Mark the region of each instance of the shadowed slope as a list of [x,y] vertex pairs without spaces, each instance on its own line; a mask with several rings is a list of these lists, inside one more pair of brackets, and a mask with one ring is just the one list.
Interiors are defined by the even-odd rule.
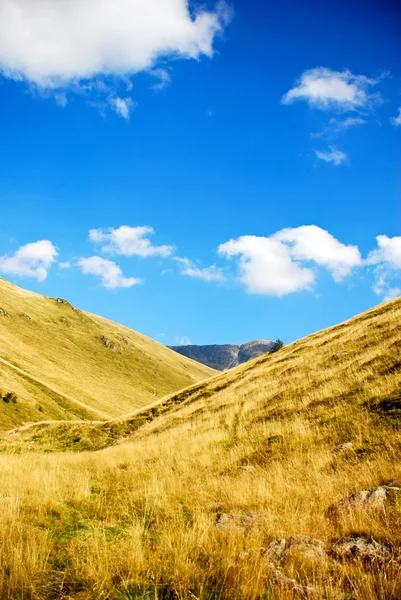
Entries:
[[181,354],[217,370],[224,371],[234,367],[265,354],[271,351],[275,342],[260,340],[255,340],[245,344],[239,345],[228,344],[218,345],[196,345],[170,346],[171,349]]
[[212,370],[177,354],[149,338],[113,322],[77,309],[65,300],[48,298],[22,289],[0,278],[0,390],[2,398],[8,393],[16,395],[16,402],[0,400],[0,426],[3,430],[25,422],[47,419],[109,419],[149,403],[173,391],[214,374]]

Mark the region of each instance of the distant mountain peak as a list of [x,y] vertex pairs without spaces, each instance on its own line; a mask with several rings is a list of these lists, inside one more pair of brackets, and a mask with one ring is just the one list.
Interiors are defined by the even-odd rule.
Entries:
[[263,340],[254,340],[247,343],[239,345],[232,344],[194,345],[169,346],[169,348],[185,356],[217,370],[225,371],[271,351],[275,342]]

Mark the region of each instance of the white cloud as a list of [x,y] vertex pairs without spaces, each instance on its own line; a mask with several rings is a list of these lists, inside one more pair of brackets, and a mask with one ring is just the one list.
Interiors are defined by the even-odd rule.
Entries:
[[373,291],[378,295],[383,296],[383,300],[385,301],[393,299],[401,295],[401,288],[392,285],[391,280],[393,276],[391,272],[382,264],[375,269],[374,274],[375,281],[374,279]]
[[385,301],[401,295],[401,289],[393,285],[394,278],[399,279],[401,276],[401,236],[390,238],[385,235],[380,235],[376,237],[378,248],[369,253],[366,262],[367,265],[376,265],[374,272],[375,281],[373,289],[376,294],[384,296]]
[[365,124],[366,120],[360,117],[347,117],[347,118],[340,120],[342,119],[330,119],[330,124],[331,124],[335,127],[337,131],[345,130],[355,126]]
[[281,296],[294,292],[310,288],[315,280],[315,275],[312,269],[303,267],[299,263],[292,261],[288,247],[277,240],[270,238],[247,235],[227,242],[219,246],[218,252],[228,258],[238,256],[239,278],[249,293],[266,295]]
[[379,94],[371,94],[369,88],[378,83],[378,79],[369,78],[363,75],[354,75],[350,70],[336,71],[323,67],[317,67],[305,71],[297,81],[295,87],[288,91],[282,99],[282,104],[289,104],[298,100],[304,100],[311,106],[324,110],[333,109],[344,111],[357,111],[368,108],[373,103],[381,99]]
[[168,86],[171,81],[170,72],[165,68],[155,68],[150,71],[149,74],[156,78],[157,82],[151,88],[156,91],[159,91],[163,89]]
[[107,229],[93,229],[89,231],[89,237],[91,241],[102,245],[102,252],[127,256],[132,256],[134,255],[143,257],[156,256],[166,257],[171,255],[175,247],[166,245],[154,246],[146,236],[154,233],[153,228],[148,226],[140,226],[136,227],[122,226],[116,229],[111,228]]
[[71,263],[68,261],[64,261],[66,262],[62,262],[58,263],[58,265],[59,269],[66,270],[71,268]]
[[401,236],[390,238],[385,235],[380,235],[376,237],[378,248],[369,253],[366,264],[371,265],[377,265],[374,272],[375,280],[373,288],[376,294],[381,295],[387,300],[397,297],[401,294],[401,289],[392,284],[394,278],[399,278],[401,274]]
[[294,228],[284,229],[269,237],[245,236],[227,242],[219,246],[218,252],[228,258],[238,257],[239,278],[249,293],[277,296],[280,297],[298,291],[311,289],[316,280],[316,274],[310,263],[327,268],[337,282],[350,273],[354,267],[361,266],[362,261],[358,248],[354,246],[347,246],[341,243],[326,231],[314,225]]
[[390,120],[394,126],[401,126],[401,107],[399,107],[398,110],[398,114],[396,117],[392,117]]
[[342,151],[338,149],[331,145],[328,150],[324,151],[314,149],[314,152],[317,158],[327,163],[332,163],[336,166],[338,166],[347,160],[347,155]]
[[[104,79],[127,85],[127,90],[131,87],[127,82],[134,74],[142,71],[149,72],[160,79],[159,87],[168,83],[167,71],[158,67],[159,62],[168,59],[198,59],[202,56],[213,57],[215,37],[223,31],[231,17],[230,8],[221,0],[212,11],[201,7],[194,11],[189,11],[188,0],[3,0],[0,3],[0,71],[5,77],[32,85],[43,90],[52,90],[64,106],[67,101],[66,91],[79,93],[100,92]],[[120,103],[121,110],[126,113],[124,106]]]
[[186,258],[174,257],[174,259],[181,264],[181,274],[186,275],[190,277],[200,279],[204,281],[222,281],[224,277],[222,270],[214,265],[204,268],[200,268],[196,266],[193,262]]
[[0,257],[0,272],[4,274],[13,275],[21,277],[32,277],[41,282],[46,279],[49,267],[54,263],[58,253],[54,245],[48,240],[41,240],[36,242],[30,243],[20,247],[13,255],[9,256],[8,255]]
[[191,345],[191,341],[187,336],[183,336],[179,341],[179,345]]
[[131,115],[132,110],[135,108],[136,104],[130,97],[124,98],[116,97],[110,99],[110,104],[113,110],[123,118],[126,120],[129,120]]
[[82,258],[78,259],[77,263],[83,274],[90,275],[94,275],[100,278],[102,284],[106,289],[127,288],[140,284],[142,280],[138,278],[128,278],[124,277],[122,270],[116,263],[98,256],[93,256],[88,258]]
[[401,270],[401,236],[390,238],[385,235],[380,235],[376,237],[378,248],[369,253],[367,260],[367,264],[377,264],[384,263],[394,270]]
[[338,281],[351,274],[352,270],[356,267],[362,266],[363,262],[360,252],[357,246],[345,245],[340,242],[326,230],[314,225],[308,226],[301,226],[297,228],[292,228],[282,229],[272,237],[290,245],[292,258],[301,261],[313,261],[318,265],[327,268],[335,280]]

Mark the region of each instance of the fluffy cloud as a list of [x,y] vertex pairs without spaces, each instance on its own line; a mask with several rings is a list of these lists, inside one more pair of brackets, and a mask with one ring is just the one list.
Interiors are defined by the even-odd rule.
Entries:
[[239,278],[249,293],[277,296],[280,297],[298,291],[310,289],[315,282],[316,274],[313,264],[326,268],[332,275],[335,280],[339,281],[351,273],[352,269],[362,265],[361,254],[356,246],[347,246],[341,243],[328,232],[313,225],[284,229],[269,237],[245,236],[227,242],[219,246],[218,252],[227,258],[238,257]]
[[397,116],[390,119],[390,120],[394,126],[401,126],[401,107],[399,107],[398,110],[398,114]]
[[20,247],[13,255],[0,257],[0,272],[4,274],[13,275],[21,277],[32,277],[41,282],[46,279],[49,267],[53,264],[58,254],[54,245],[49,240],[42,240],[36,242],[30,243]]
[[338,149],[331,145],[328,150],[324,151],[315,149],[314,152],[317,158],[325,162],[335,164],[333,165],[338,166],[347,160],[347,155],[342,151]]
[[89,237],[92,242],[102,245],[101,249],[103,253],[116,254],[130,256],[134,255],[144,257],[155,256],[166,257],[171,255],[175,247],[166,245],[154,246],[146,236],[154,233],[153,227],[143,226],[134,227],[126,226],[122,226],[116,229],[111,228],[107,229],[93,229],[89,231]]
[[222,281],[224,277],[221,269],[217,268],[215,264],[210,267],[202,268],[197,267],[193,262],[186,258],[174,257],[174,259],[181,264],[181,274],[186,275],[190,277],[200,279],[204,281]]
[[376,237],[378,248],[372,251],[369,255],[367,260],[367,264],[375,264],[384,263],[394,270],[401,270],[401,236],[390,238],[385,235],[380,235]]
[[77,263],[83,273],[87,275],[93,275],[100,278],[102,286],[107,289],[128,288],[142,283],[142,280],[138,278],[128,278],[124,277],[122,270],[115,262],[98,256],[93,256],[88,258],[82,258],[78,259]]
[[[113,96],[103,81],[120,80],[130,90],[129,78],[136,73],[143,71],[149,72],[159,79],[158,88],[166,84],[169,78],[168,71],[157,67],[159,61],[169,58],[198,59],[203,55],[212,57],[215,37],[223,31],[231,16],[229,7],[221,0],[212,11],[200,7],[191,13],[187,0],[2,0],[0,4],[0,72],[7,78],[32,84],[41,90],[51,90],[64,106],[67,101],[66,91],[82,93],[97,93],[108,99],[108,103],[113,109]],[[114,97],[114,109],[126,119],[130,109],[127,99]]]
[[311,106],[316,107],[322,110],[334,109],[344,111],[352,111],[365,109],[380,98],[379,94],[370,94],[369,88],[378,83],[378,79],[374,79],[361,75],[354,75],[350,70],[338,71],[334,71],[328,68],[322,67],[317,67],[308,70],[303,73],[297,81],[295,87],[288,91],[282,99],[282,103],[289,104],[298,100],[304,100]]
[[315,280],[315,275],[312,269],[304,267],[291,259],[288,247],[276,239],[248,235],[227,242],[219,246],[218,252],[228,258],[238,256],[239,278],[249,293],[266,295],[281,296],[294,292],[310,288]]
[[308,226],[301,226],[297,228],[288,228],[280,231],[272,236],[276,239],[289,245],[292,258],[299,261],[313,261],[318,265],[327,268],[335,280],[338,281],[351,274],[352,270],[356,267],[362,266],[363,263],[361,255],[357,246],[345,245],[340,242],[326,230],[314,225]]

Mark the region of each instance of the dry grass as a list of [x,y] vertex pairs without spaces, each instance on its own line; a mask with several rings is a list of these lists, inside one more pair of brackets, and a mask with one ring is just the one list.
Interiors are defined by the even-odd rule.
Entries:
[[[353,511],[334,521],[325,516],[327,508],[345,495],[401,476],[401,430],[401,300],[388,303],[342,325],[306,338],[276,353],[247,364],[161,402],[153,415],[129,428],[135,417],[106,424],[121,437],[106,436],[101,443],[114,445],[97,452],[63,453],[24,450],[35,434],[37,447],[49,451],[52,435],[56,441],[58,425],[33,427],[0,456],[0,598],[22,599],[180,599],[261,599],[268,600],[293,598],[293,593],[274,584],[261,548],[274,539],[300,533],[327,541],[355,532],[389,543],[395,560],[384,566],[332,562],[312,564],[296,558],[281,565],[284,573],[316,588],[319,597],[338,600],[401,599],[400,563],[397,559],[401,545],[401,507],[395,503],[384,512],[370,513]],[[219,531],[214,527],[217,513],[258,513],[256,528]],[[337,444],[352,441],[355,450],[339,455],[332,453]],[[250,474],[239,467],[252,464],[256,470]],[[60,424],[66,442],[70,425]]]
[[211,376],[216,372],[207,367],[181,356],[162,345],[136,332],[100,317],[79,311],[67,302],[62,303],[19,288],[0,278],[0,393],[14,392],[17,396],[17,403],[0,401],[0,428],[4,430],[25,423],[56,419],[78,419],[103,420],[122,415],[191,384]]

